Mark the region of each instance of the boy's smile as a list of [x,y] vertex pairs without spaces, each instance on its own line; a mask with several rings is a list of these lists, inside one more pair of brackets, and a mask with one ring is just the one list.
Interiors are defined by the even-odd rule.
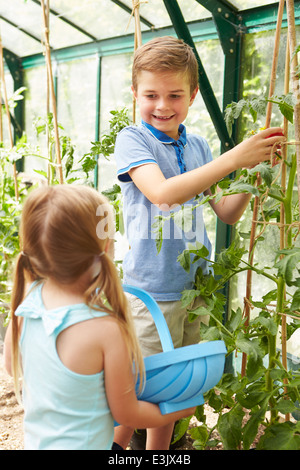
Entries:
[[185,119],[188,113],[189,107],[194,100],[198,89],[194,90],[191,95],[190,84],[186,74],[166,71],[167,72],[157,72],[141,71],[138,76],[138,90],[133,90],[135,96],[139,105],[141,117],[145,122],[151,125],[175,140],[178,140],[178,127]]

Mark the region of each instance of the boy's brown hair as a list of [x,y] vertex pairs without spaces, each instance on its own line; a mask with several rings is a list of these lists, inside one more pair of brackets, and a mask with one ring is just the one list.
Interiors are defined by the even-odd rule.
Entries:
[[198,65],[197,60],[192,48],[181,40],[170,36],[165,36],[152,39],[148,42],[137,49],[134,56],[132,71],[132,83],[133,87],[137,92],[138,84],[138,76],[141,71],[158,72],[170,71],[186,73],[189,78],[191,93],[198,87]]

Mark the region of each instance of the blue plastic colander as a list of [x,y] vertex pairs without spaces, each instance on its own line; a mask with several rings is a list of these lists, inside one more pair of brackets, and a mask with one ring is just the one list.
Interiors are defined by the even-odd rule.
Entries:
[[142,392],[138,393],[139,381],[136,386],[137,395],[139,399],[158,404],[162,414],[165,414],[200,405],[204,403],[203,394],[215,386],[222,377],[224,370],[226,349],[224,341],[210,341],[174,349],[172,339],[165,319],[156,301],[144,290],[128,285],[123,285],[124,291],[134,295],[142,300],[152,315],[160,338],[163,352],[144,358],[146,377]]

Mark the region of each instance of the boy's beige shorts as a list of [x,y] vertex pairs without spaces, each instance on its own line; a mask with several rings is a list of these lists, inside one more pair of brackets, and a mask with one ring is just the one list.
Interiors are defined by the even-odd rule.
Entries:
[[[186,309],[182,307],[181,301],[166,301],[162,302],[157,302],[166,320],[173,342],[174,348],[176,348],[198,343],[201,340],[199,331],[201,322],[208,324],[209,319],[208,316],[199,316],[192,322],[188,322],[188,313]],[[143,302],[132,294],[126,293],[130,304],[136,331],[142,351],[144,357],[162,352],[162,347],[155,323],[149,311]],[[193,305],[193,309],[204,304],[203,299],[198,296]]]

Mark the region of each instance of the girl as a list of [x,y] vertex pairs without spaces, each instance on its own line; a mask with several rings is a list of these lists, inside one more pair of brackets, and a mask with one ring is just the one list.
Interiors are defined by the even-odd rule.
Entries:
[[58,185],[34,190],[25,201],[20,228],[20,245],[22,250],[17,259],[11,305],[11,319],[5,339],[5,365],[8,372],[14,374],[16,387],[21,367],[23,378],[24,431],[25,449],[66,449],[70,450],[111,449],[113,441],[114,421],[133,428],[161,426],[180,418],[193,414],[194,409],[162,416],[157,405],[137,400],[133,370],[133,361],[137,372],[143,377],[143,362],[133,327],[126,299],[112,258],[113,230],[114,224],[112,210],[106,199],[96,191],[87,187]]

